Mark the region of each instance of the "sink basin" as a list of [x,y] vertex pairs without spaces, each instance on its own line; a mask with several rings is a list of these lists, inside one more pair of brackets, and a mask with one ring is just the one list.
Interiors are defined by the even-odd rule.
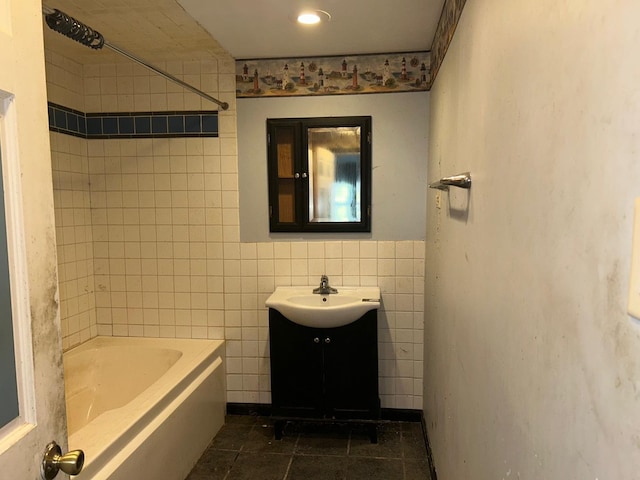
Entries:
[[353,322],[369,311],[380,307],[380,287],[335,287],[339,290],[337,294],[312,294],[314,286],[282,286],[276,288],[275,292],[266,300],[266,306],[276,310],[293,322],[305,326],[319,328],[331,328],[346,325]]

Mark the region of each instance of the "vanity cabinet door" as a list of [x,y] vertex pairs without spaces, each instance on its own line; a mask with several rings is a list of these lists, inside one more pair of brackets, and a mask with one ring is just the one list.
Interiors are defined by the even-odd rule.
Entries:
[[287,319],[275,310],[269,309],[270,332],[271,382],[273,414],[277,416],[315,417],[322,416],[323,402],[323,381],[322,344],[313,329],[295,324]]
[[268,124],[268,150],[269,186],[269,203],[270,231],[300,231],[303,224],[303,206],[304,190],[306,183],[302,181],[307,177],[302,162],[300,131],[295,122],[281,121]]
[[377,330],[377,317],[375,310],[369,312],[357,321],[342,327],[325,330],[323,337],[323,354],[325,402],[325,413],[328,417],[357,419],[362,418],[377,418],[379,414],[378,375]]
[[274,309],[269,309],[270,332],[272,407],[274,416],[291,416],[305,418],[374,419],[379,417],[377,333],[377,311],[370,311],[357,321],[342,327],[326,329],[305,327],[292,322]]

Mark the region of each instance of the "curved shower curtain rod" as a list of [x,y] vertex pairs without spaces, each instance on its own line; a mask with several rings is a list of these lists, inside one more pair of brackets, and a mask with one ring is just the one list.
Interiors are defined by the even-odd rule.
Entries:
[[42,11],[47,24],[51,29],[76,41],[92,49],[100,49],[105,46],[118,53],[192,92],[218,105],[224,110],[229,109],[229,104],[213,97],[190,85],[170,74],[152,65],[106,40],[100,33],[72,17],[59,10],[43,6]]

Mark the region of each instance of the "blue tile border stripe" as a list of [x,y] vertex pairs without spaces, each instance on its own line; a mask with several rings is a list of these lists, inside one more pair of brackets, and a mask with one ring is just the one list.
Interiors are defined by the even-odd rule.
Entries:
[[157,138],[193,137],[218,137],[218,111],[181,111],[145,112],[85,113],[49,102],[48,104],[49,126],[50,131],[72,135],[88,139]]

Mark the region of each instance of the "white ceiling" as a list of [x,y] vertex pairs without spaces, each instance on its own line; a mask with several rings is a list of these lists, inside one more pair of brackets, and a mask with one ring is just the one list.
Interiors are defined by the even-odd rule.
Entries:
[[[43,0],[43,4],[50,8],[58,9],[99,32],[110,42],[139,57],[154,63],[175,60],[204,60],[229,55],[175,0]],[[43,20],[44,43],[47,49],[64,55],[82,64],[128,62],[130,61],[106,48],[93,50],[74,41],[50,29]]]
[[[273,58],[404,52],[429,50],[440,15],[444,0],[43,0],[46,6],[61,10],[103,34],[108,41],[149,61],[160,61],[176,59],[201,59],[223,55],[227,52],[236,59]],[[48,49],[62,53],[81,63],[104,63],[122,60],[107,49],[93,51],[51,30],[44,24],[45,45]],[[299,10],[305,6],[329,12],[332,16],[331,22],[304,29],[293,21]]]
[[[401,52],[429,50],[442,9],[444,0],[215,0],[178,0],[188,13],[194,18],[236,59],[334,55]],[[309,9],[327,11],[331,16],[331,20],[314,26],[301,26],[294,20],[300,12]]]

